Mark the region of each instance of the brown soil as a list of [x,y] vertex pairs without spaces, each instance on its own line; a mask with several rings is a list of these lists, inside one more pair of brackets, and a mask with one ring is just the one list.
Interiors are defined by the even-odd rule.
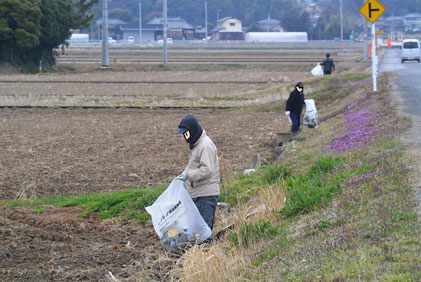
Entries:
[[0,200],[53,196],[112,191],[135,188],[143,189],[169,183],[174,177],[183,171],[188,159],[189,149],[183,137],[175,134],[178,124],[184,115],[191,113],[196,115],[226,161],[229,173],[250,168],[252,156],[268,149],[263,146],[274,142],[276,132],[287,126],[284,116],[274,112],[260,113],[202,110],[145,110],[123,109],[0,109],[0,131],[3,135],[0,139]]
[[271,71],[205,71],[201,72],[187,71],[175,71],[167,72],[161,71],[139,72],[100,72],[96,71],[85,75],[75,74],[17,75],[7,75],[0,76],[0,106],[99,106],[174,107],[196,107],[200,106],[221,107],[240,107],[270,102],[288,94],[285,89],[296,81],[311,77],[310,73]]
[[[61,109],[0,109],[0,116],[0,190],[0,199],[28,198],[111,191],[133,188],[144,188],[168,183],[184,169],[188,159],[189,149],[183,138],[175,134],[178,123],[185,114],[194,113],[218,148],[228,172],[235,172],[251,166],[251,159],[254,154],[271,151],[275,133],[287,125],[279,112],[249,113],[226,111],[196,110],[192,111],[176,110],[140,110],[118,109],[101,110]],[[98,221],[95,214],[88,218],[78,218],[81,211],[73,208],[60,209],[46,206],[44,213],[35,214],[28,208],[11,209],[0,206],[0,281],[108,281],[109,271],[120,281],[163,281],[177,259],[168,255],[150,223],[134,226],[129,222],[116,225],[112,220]],[[222,225],[218,216],[216,224]]]
[[[216,145],[223,164],[224,173],[240,172],[251,167],[252,156],[258,153],[271,162],[276,132],[287,130],[288,126],[285,116],[278,112],[246,112],[222,110],[153,110],[119,109],[18,109],[2,108],[0,112],[0,201],[4,200],[71,195],[123,190],[132,188],[145,189],[168,183],[183,170],[188,160],[189,150],[183,137],[175,134],[179,122],[184,115],[192,113],[196,115],[204,128]],[[134,226],[129,222],[116,224],[112,220],[98,221],[95,215],[79,219],[80,209],[45,207],[45,212],[38,214],[27,208],[10,209],[0,205],[0,281],[113,281],[106,276],[111,272],[119,281],[163,281],[177,259],[168,256],[150,223]],[[266,103],[253,99],[276,95],[277,102],[289,84],[311,77],[309,72],[292,72],[291,66],[247,66],[247,71],[227,69],[216,64],[215,71],[198,72],[185,70],[185,65],[181,71],[151,72],[94,72],[81,75],[65,74],[34,76],[12,75],[2,76],[0,80],[15,80],[16,83],[0,83],[0,98],[9,95],[19,96],[30,94],[41,101],[57,94],[62,106],[73,93],[77,99],[85,99],[84,95],[121,96],[130,94],[143,95],[151,100],[150,105],[155,106],[166,105],[163,100],[180,97],[183,102],[197,101],[198,106],[209,106],[212,99],[229,102],[238,107],[244,106],[244,99],[252,103]],[[106,84],[75,84],[45,83],[39,84],[19,83],[23,80],[96,81],[198,81],[209,82],[202,84],[187,83],[181,84],[133,84],[117,87]],[[216,227],[225,226],[221,216],[216,216]],[[258,84],[242,84],[242,82],[258,80]],[[215,83],[234,80],[240,84]],[[275,91],[271,91],[271,87],[280,87]]]
[[20,208],[18,212],[14,210],[2,210],[0,218],[0,281],[107,281],[107,276],[110,271],[116,278],[129,281],[142,280],[154,280],[159,281],[163,279],[175,260],[167,256],[151,224],[146,224],[141,226],[121,225],[114,224],[110,221],[98,221],[93,217],[81,219],[77,217],[80,212],[72,208],[60,209],[50,207],[42,214],[33,214],[31,210]]

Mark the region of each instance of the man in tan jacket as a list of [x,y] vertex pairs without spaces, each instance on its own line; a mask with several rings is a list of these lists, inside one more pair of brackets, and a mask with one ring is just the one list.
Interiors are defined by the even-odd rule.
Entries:
[[183,118],[178,126],[177,134],[182,134],[188,143],[191,150],[189,161],[183,173],[176,178],[185,182],[185,186],[193,201],[196,205],[201,215],[212,231],[216,207],[220,193],[220,178],[218,157],[217,153],[217,149],[215,145],[202,128],[194,115],[188,115]]

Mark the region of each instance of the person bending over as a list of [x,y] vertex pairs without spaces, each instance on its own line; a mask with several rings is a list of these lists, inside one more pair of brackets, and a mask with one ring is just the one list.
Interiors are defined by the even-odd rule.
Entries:
[[186,115],[181,121],[178,126],[177,134],[182,134],[189,145],[191,150],[189,161],[183,173],[175,178],[185,182],[185,186],[188,192],[204,220],[212,231],[213,228],[216,206],[218,202],[220,193],[220,176],[217,149],[214,143],[207,135],[204,129],[203,129],[194,115]]

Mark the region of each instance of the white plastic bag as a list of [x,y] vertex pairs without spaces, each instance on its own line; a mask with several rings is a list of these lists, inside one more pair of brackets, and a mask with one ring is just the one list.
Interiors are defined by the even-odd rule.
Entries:
[[303,125],[305,125],[309,127],[309,128],[318,127],[318,121],[317,110],[315,106],[315,103],[313,99],[307,99],[305,100],[306,108],[306,112],[303,119]]
[[290,115],[288,115],[288,120],[290,125],[292,125],[292,121]]
[[306,112],[316,112],[317,114],[317,110],[316,108],[314,99],[305,99],[305,101],[304,101],[306,105]]
[[151,215],[154,228],[167,250],[171,250],[177,248],[183,248],[190,242],[195,242],[199,243],[211,236],[211,231],[198,210],[184,186],[184,182],[180,180],[173,180],[169,187],[160,195],[153,205],[146,207],[146,211]]
[[312,76],[319,77],[320,77],[324,75],[321,65],[318,62],[317,66],[312,69],[311,72],[314,75]]

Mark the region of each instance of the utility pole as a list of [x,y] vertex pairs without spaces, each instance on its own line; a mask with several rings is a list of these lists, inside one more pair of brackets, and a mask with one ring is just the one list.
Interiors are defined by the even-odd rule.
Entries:
[[208,39],[208,25],[207,10],[207,1],[205,1],[205,38],[207,42]]
[[221,10],[219,8],[217,11],[217,22],[219,19],[219,14]]
[[343,40],[343,5],[342,0],[340,0],[340,26],[341,32],[340,30],[341,38],[340,36],[342,42]]
[[392,26],[391,30],[392,38],[390,39],[394,40],[393,36],[394,34],[394,14],[392,11]]
[[167,0],[164,0],[163,3],[163,42],[163,64],[166,65],[167,63]]
[[266,24],[266,32],[269,32],[269,28],[270,22],[269,24],[270,19],[270,15],[268,12],[268,16]]
[[[364,48],[363,60],[364,62],[368,62],[368,36],[367,23],[365,19],[363,20],[364,24],[364,44],[363,48]],[[365,3],[369,0],[363,0],[364,4]]]
[[108,0],[101,0],[103,1],[102,10],[102,25],[103,29],[102,40],[102,67],[104,68],[108,68],[109,62],[109,54],[108,33]]
[[141,9],[141,0],[139,3],[139,43],[142,44],[142,24]]

